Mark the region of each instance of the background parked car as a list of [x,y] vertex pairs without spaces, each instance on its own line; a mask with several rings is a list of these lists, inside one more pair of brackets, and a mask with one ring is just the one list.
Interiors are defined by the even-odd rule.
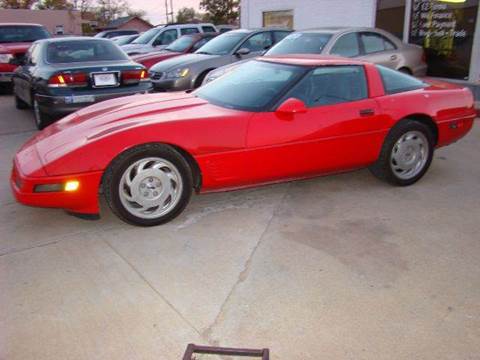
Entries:
[[84,106],[107,99],[151,91],[151,85],[147,72],[143,66],[134,62],[116,45],[108,39],[78,37],[76,38],[62,38],[43,40],[34,43],[28,52],[21,66],[17,69],[13,78],[16,107],[22,109],[33,107],[36,125],[40,129],[46,126],[57,117],[73,112]]
[[23,58],[28,49],[34,41],[41,39],[49,38],[50,34],[42,25],[36,24],[10,23],[0,24],[0,91],[4,91],[11,88],[11,80],[17,65],[13,64],[14,61]]
[[130,30],[124,29],[126,30],[106,30],[99,33],[94,36],[94,37],[101,38],[112,38],[125,35],[133,35],[138,34],[140,33],[136,30]]
[[[284,39],[269,50],[265,55],[305,54],[326,54],[366,60],[416,76],[425,76],[427,68],[423,49],[416,45],[405,43],[393,35],[383,30],[372,28],[343,28],[325,28],[295,32]],[[204,84],[213,80],[232,70],[238,64],[223,67],[211,72],[204,80]]]
[[204,78],[208,72],[218,67],[245,59],[261,55],[273,45],[288,35],[292,31],[284,29],[257,29],[253,30],[243,29],[230,31],[224,34],[220,35],[203,46],[193,54],[189,54],[163,61],[151,67],[150,74],[155,90],[162,91],[176,91],[192,89],[201,85]]
[[198,33],[200,34],[184,35],[169,45],[163,50],[156,52],[131,56],[133,60],[143,65],[148,69],[152,66],[161,61],[188,53],[191,53],[197,50],[219,34],[216,33]]
[[136,34],[132,35],[124,35],[111,38],[112,42],[113,41],[119,46],[130,44],[132,42],[140,36],[140,34]]
[[216,25],[217,29],[221,34],[223,33],[237,29],[238,29],[238,27],[233,25],[221,24],[223,25]]
[[170,24],[163,26],[156,27],[145,32],[130,44],[126,45],[122,47],[127,54],[132,55],[141,54],[156,51],[163,49],[181,36],[190,34],[201,33],[216,33],[217,31],[216,27],[212,24],[208,23],[202,24]]

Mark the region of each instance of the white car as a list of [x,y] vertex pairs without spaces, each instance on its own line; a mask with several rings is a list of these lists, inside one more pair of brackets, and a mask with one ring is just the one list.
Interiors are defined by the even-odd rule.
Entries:
[[126,45],[122,45],[122,49],[129,55],[143,54],[164,49],[167,46],[181,36],[198,33],[207,33],[211,32],[214,33],[218,32],[216,27],[210,23],[203,23],[199,24],[170,24],[153,28],[147,31],[141,35],[131,43]]

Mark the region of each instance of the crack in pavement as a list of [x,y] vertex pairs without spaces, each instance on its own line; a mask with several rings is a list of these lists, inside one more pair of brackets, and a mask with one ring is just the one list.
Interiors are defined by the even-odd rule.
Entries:
[[174,305],[169,301],[166,298],[159,290],[155,288],[141,272],[125,257],[107,240],[103,239],[104,242],[111,248],[114,253],[124,261],[151,290],[160,297],[160,299],[164,301],[184,322],[200,336],[200,338],[205,339],[208,343],[208,341],[196,327],[186,318],[183,315],[180,311],[176,309]]
[[254,256],[257,250],[261,244],[263,239],[268,231],[278,211],[283,204],[288,194],[288,193],[291,186],[289,182],[282,197],[272,211],[272,214],[258,240],[251,252],[244,265],[244,269],[239,273],[237,280],[232,287],[227,296],[222,304],[218,313],[211,325],[206,328],[202,333],[203,336],[213,343],[217,342],[211,338],[213,330],[218,324],[225,310],[228,303],[232,297],[236,290],[239,285],[247,279]]

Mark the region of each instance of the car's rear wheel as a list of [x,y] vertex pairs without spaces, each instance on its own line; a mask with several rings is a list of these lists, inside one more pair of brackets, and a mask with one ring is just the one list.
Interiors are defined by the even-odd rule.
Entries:
[[384,143],[378,160],[370,169],[375,176],[394,185],[403,186],[411,185],[423,177],[430,165],[432,160],[434,149],[434,140],[433,135],[429,127],[424,124],[414,120],[407,119],[401,122],[392,129],[388,135]]
[[15,94],[14,98],[15,102],[15,105],[17,109],[22,110],[27,109],[29,107],[27,103],[18,97],[19,96]]
[[169,146],[161,144],[146,144],[134,148],[123,153],[114,160],[105,173],[103,187],[106,199],[113,212],[124,221],[135,225],[148,226],[160,225],[173,219],[180,214],[189,202],[192,192],[193,185],[192,172],[188,163],[176,150]]
[[51,117],[47,114],[44,113],[40,108],[38,101],[34,98],[33,103],[33,110],[34,114],[35,124],[38,130],[42,130],[52,122],[52,117]]

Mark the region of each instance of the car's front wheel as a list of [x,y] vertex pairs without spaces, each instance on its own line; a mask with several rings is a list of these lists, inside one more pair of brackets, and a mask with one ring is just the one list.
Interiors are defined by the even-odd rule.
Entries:
[[173,219],[180,214],[189,202],[193,187],[192,172],[188,163],[179,152],[169,146],[161,144],[145,144],[126,151],[115,159],[105,173],[103,187],[106,199],[113,212],[121,219],[132,224],[144,226],[151,226],[163,224]]
[[371,172],[377,177],[394,185],[403,186],[411,185],[419,180],[427,171],[431,163],[434,150],[434,138],[432,132],[428,126],[418,121],[408,119],[396,125],[389,133],[383,145],[379,158],[375,164],[370,167]]

